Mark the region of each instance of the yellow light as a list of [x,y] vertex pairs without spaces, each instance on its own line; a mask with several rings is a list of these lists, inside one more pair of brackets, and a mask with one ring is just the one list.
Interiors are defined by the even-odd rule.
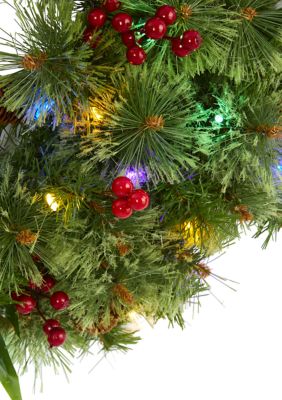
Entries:
[[191,222],[187,222],[185,223],[184,224],[184,230],[190,230],[190,229],[192,226]]
[[57,211],[59,207],[59,205],[56,200],[53,194],[47,193],[49,194],[46,194],[45,198],[47,203],[52,210],[53,211]]
[[96,107],[90,107],[92,117],[97,120],[98,120],[98,121],[102,119],[103,117],[99,112]]

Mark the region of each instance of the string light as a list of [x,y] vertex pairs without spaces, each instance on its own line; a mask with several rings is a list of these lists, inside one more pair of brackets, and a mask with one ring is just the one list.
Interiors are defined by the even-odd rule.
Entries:
[[98,120],[98,121],[102,119],[103,117],[97,109],[96,107],[90,107],[91,115],[94,120]]
[[215,122],[219,124],[220,124],[224,121],[224,117],[222,115],[218,114],[215,116]]
[[133,182],[134,186],[141,185],[142,185],[148,182],[148,177],[146,169],[142,167],[138,167],[130,166],[126,169],[125,176],[128,177]]
[[53,211],[57,211],[59,207],[59,205],[55,198],[53,194],[49,193],[47,194],[46,194],[45,198],[47,203],[51,209]]

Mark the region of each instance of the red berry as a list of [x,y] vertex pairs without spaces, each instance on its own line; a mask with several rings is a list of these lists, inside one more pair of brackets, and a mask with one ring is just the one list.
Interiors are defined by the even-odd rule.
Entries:
[[49,275],[45,275],[47,276],[44,276],[42,285],[40,286],[40,290],[44,293],[46,293],[50,291],[55,285],[56,284],[56,280],[52,277]]
[[122,176],[115,179],[114,180],[112,184],[112,190],[114,194],[118,197],[125,197],[132,193],[132,192],[134,188],[133,184],[131,180],[125,176]]
[[112,25],[115,30],[120,33],[126,32],[130,30],[133,21],[131,16],[129,14],[125,13],[119,13],[115,15],[112,20]]
[[60,326],[60,322],[54,319],[50,319],[46,320],[46,321],[43,326],[43,331],[48,335],[49,335],[52,329],[55,328],[59,327]]
[[15,301],[20,301],[18,300],[20,296],[21,295],[17,295],[17,293],[13,291],[12,293],[11,291],[11,298]]
[[60,327],[56,327],[52,329],[48,335],[48,341],[51,347],[56,347],[62,345],[65,341],[67,336],[66,331],[62,328]]
[[176,56],[180,57],[184,57],[188,55],[191,51],[185,47],[184,46],[181,39],[179,38],[175,38],[171,40],[172,46],[172,51]]
[[177,18],[177,14],[175,8],[171,6],[167,5],[163,5],[165,6],[161,6],[157,11],[156,16],[160,18],[164,21],[166,25],[170,25],[174,24]]
[[127,56],[127,60],[133,65],[140,65],[144,63],[147,57],[147,56],[144,50],[140,47],[136,45],[137,46],[134,46],[129,49],[128,50],[126,56]]
[[38,284],[37,286],[34,282],[30,281],[29,280],[28,287],[34,290],[38,290],[39,289]]
[[95,32],[94,28],[86,28],[83,34],[83,38],[84,42],[90,43],[88,44],[94,49],[97,47],[101,39],[101,36],[96,37],[93,41],[94,32]]
[[121,2],[117,0],[106,0],[104,4],[105,9],[109,12],[113,12],[119,9],[121,5]]
[[31,313],[36,307],[36,300],[31,297],[32,296],[24,295],[20,295],[17,300],[18,301],[23,304],[17,304],[16,307],[17,311],[21,314],[26,315]]
[[154,18],[149,19],[146,24],[145,27],[145,33],[148,38],[154,39],[156,40],[161,39],[165,36],[167,29],[167,27],[165,23],[162,19],[157,17],[152,17]]
[[133,210],[138,211],[139,211],[143,210],[149,206],[150,202],[150,198],[148,194],[148,193],[141,189],[137,189],[139,190],[135,190],[130,196],[128,201]]
[[57,291],[59,292],[55,292],[50,298],[50,303],[53,308],[57,310],[62,310],[68,307],[70,302],[69,303],[69,298],[67,294],[66,293],[62,291]]
[[136,45],[135,37],[134,32],[130,31],[127,32],[123,32],[121,35],[122,40],[126,47],[130,48]]
[[107,18],[107,14],[106,13],[103,9],[99,8],[94,8],[96,9],[91,10],[88,15],[88,21],[89,23],[92,27],[97,29],[102,27],[105,23]]
[[114,200],[112,204],[112,212],[114,216],[120,219],[125,219],[129,218],[132,214],[132,209],[127,200],[123,199],[116,199],[118,200]]
[[40,257],[36,254],[34,254],[33,253],[32,258],[35,263],[40,263],[41,261]]
[[203,40],[199,32],[194,30],[189,30],[184,32],[181,38],[182,43],[184,47],[190,51],[193,51],[197,49],[201,46]]

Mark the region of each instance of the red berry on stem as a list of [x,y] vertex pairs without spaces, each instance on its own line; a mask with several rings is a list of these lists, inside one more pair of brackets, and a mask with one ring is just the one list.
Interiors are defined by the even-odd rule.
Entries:
[[172,51],[176,56],[180,57],[184,57],[188,55],[191,51],[185,47],[184,46],[181,39],[179,38],[175,38],[171,40],[172,46]]
[[132,192],[134,188],[133,184],[131,180],[125,176],[123,176],[115,178],[112,184],[112,190],[114,194],[118,197],[125,197],[132,193]]
[[150,202],[150,198],[148,194],[148,193],[141,189],[137,189],[131,194],[128,201],[133,210],[138,211],[139,211],[143,210],[149,206]]
[[50,298],[50,303],[53,308],[57,310],[62,310],[68,307],[70,302],[69,299],[68,295],[64,292],[62,291],[57,291],[59,292],[55,292]]
[[136,42],[134,32],[130,31],[126,32],[123,32],[121,35],[122,40],[126,47],[130,48],[136,45]]
[[92,40],[94,29],[89,27],[85,29],[83,33],[83,40],[86,42],[88,42]]
[[119,9],[121,5],[121,2],[117,0],[106,0],[104,4],[105,9],[109,12],[113,12]]
[[96,9],[91,10],[88,15],[88,21],[91,26],[96,29],[101,28],[105,23],[107,18],[107,14],[106,13],[103,9],[99,8],[94,8]]
[[31,297],[32,296],[24,295],[20,295],[17,300],[18,301],[22,304],[17,304],[16,307],[17,310],[20,314],[25,315],[30,314],[36,307],[36,300]]
[[177,15],[176,10],[174,7],[167,5],[162,5],[157,11],[156,16],[160,18],[164,21],[166,25],[170,25],[174,24],[177,18]]
[[46,293],[50,291],[55,285],[56,284],[56,280],[52,277],[49,275],[45,275],[47,276],[44,276],[42,285],[40,286],[40,290],[44,293]]
[[143,64],[146,60],[147,56],[144,50],[140,47],[136,45],[137,46],[134,46],[129,49],[128,50],[126,56],[127,56],[127,60],[133,65],[139,65]]
[[197,49],[201,46],[203,40],[199,32],[194,30],[189,30],[184,32],[181,38],[182,43],[184,47],[188,49],[189,51],[193,51]]
[[18,300],[20,296],[20,294],[19,296],[16,292],[12,291],[14,292],[11,292],[11,298],[15,301],[20,301]]
[[133,21],[131,16],[129,14],[125,13],[119,13],[115,15],[112,20],[112,25],[115,30],[120,33],[126,32],[130,30]]
[[129,218],[132,214],[132,209],[127,200],[123,199],[116,199],[118,200],[114,200],[112,204],[112,212],[114,216],[120,219],[125,219]]
[[62,345],[65,341],[67,336],[66,331],[62,328],[60,327],[56,327],[52,329],[48,335],[48,341],[51,347],[56,347]]
[[152,17],[154,18],[149,19],[146,24],[145,27],[145,33],[148,38],[154,39],[156,40],[161,39],[165,36],[167,29],[167,27],[165,23],[162,19],[157,17]]
[[60,322],[54,319],[49,319],[47,320],[46,320],[43,326],[43,331],[48,335],[49,335],[53,328],[61,327],[60,326]]
[[88,44],[94,49],[97,47],[101,39],[101,36],[96,37],[93,41],[94,32],[95,32],[94,28],[86,28],[83,34],[83,38],[84,42],[90,43]]

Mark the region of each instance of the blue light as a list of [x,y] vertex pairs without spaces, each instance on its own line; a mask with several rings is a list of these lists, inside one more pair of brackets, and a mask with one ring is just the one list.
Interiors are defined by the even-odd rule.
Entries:
[[224,121],[224,117],[221,115],[219,114],[215,116],[215,122],[219,124],[220,124]]
[[35,110],[34,119],[37,122],[41,115],[44,116],[45,116],[50,112],[51,112],[55,104],[56,103],[52,100],[46,99],[47,100],[42,100],[42,102],[38,102],[35,106],[36,112]]
[[138,185],[142,185],[148,182],[149,178],[147,173],[146,168],[142,167],[137,168],[133,166],[129,166],[126,171],[125,174],[125,176],[129,178],[133,182],[134,186]]

